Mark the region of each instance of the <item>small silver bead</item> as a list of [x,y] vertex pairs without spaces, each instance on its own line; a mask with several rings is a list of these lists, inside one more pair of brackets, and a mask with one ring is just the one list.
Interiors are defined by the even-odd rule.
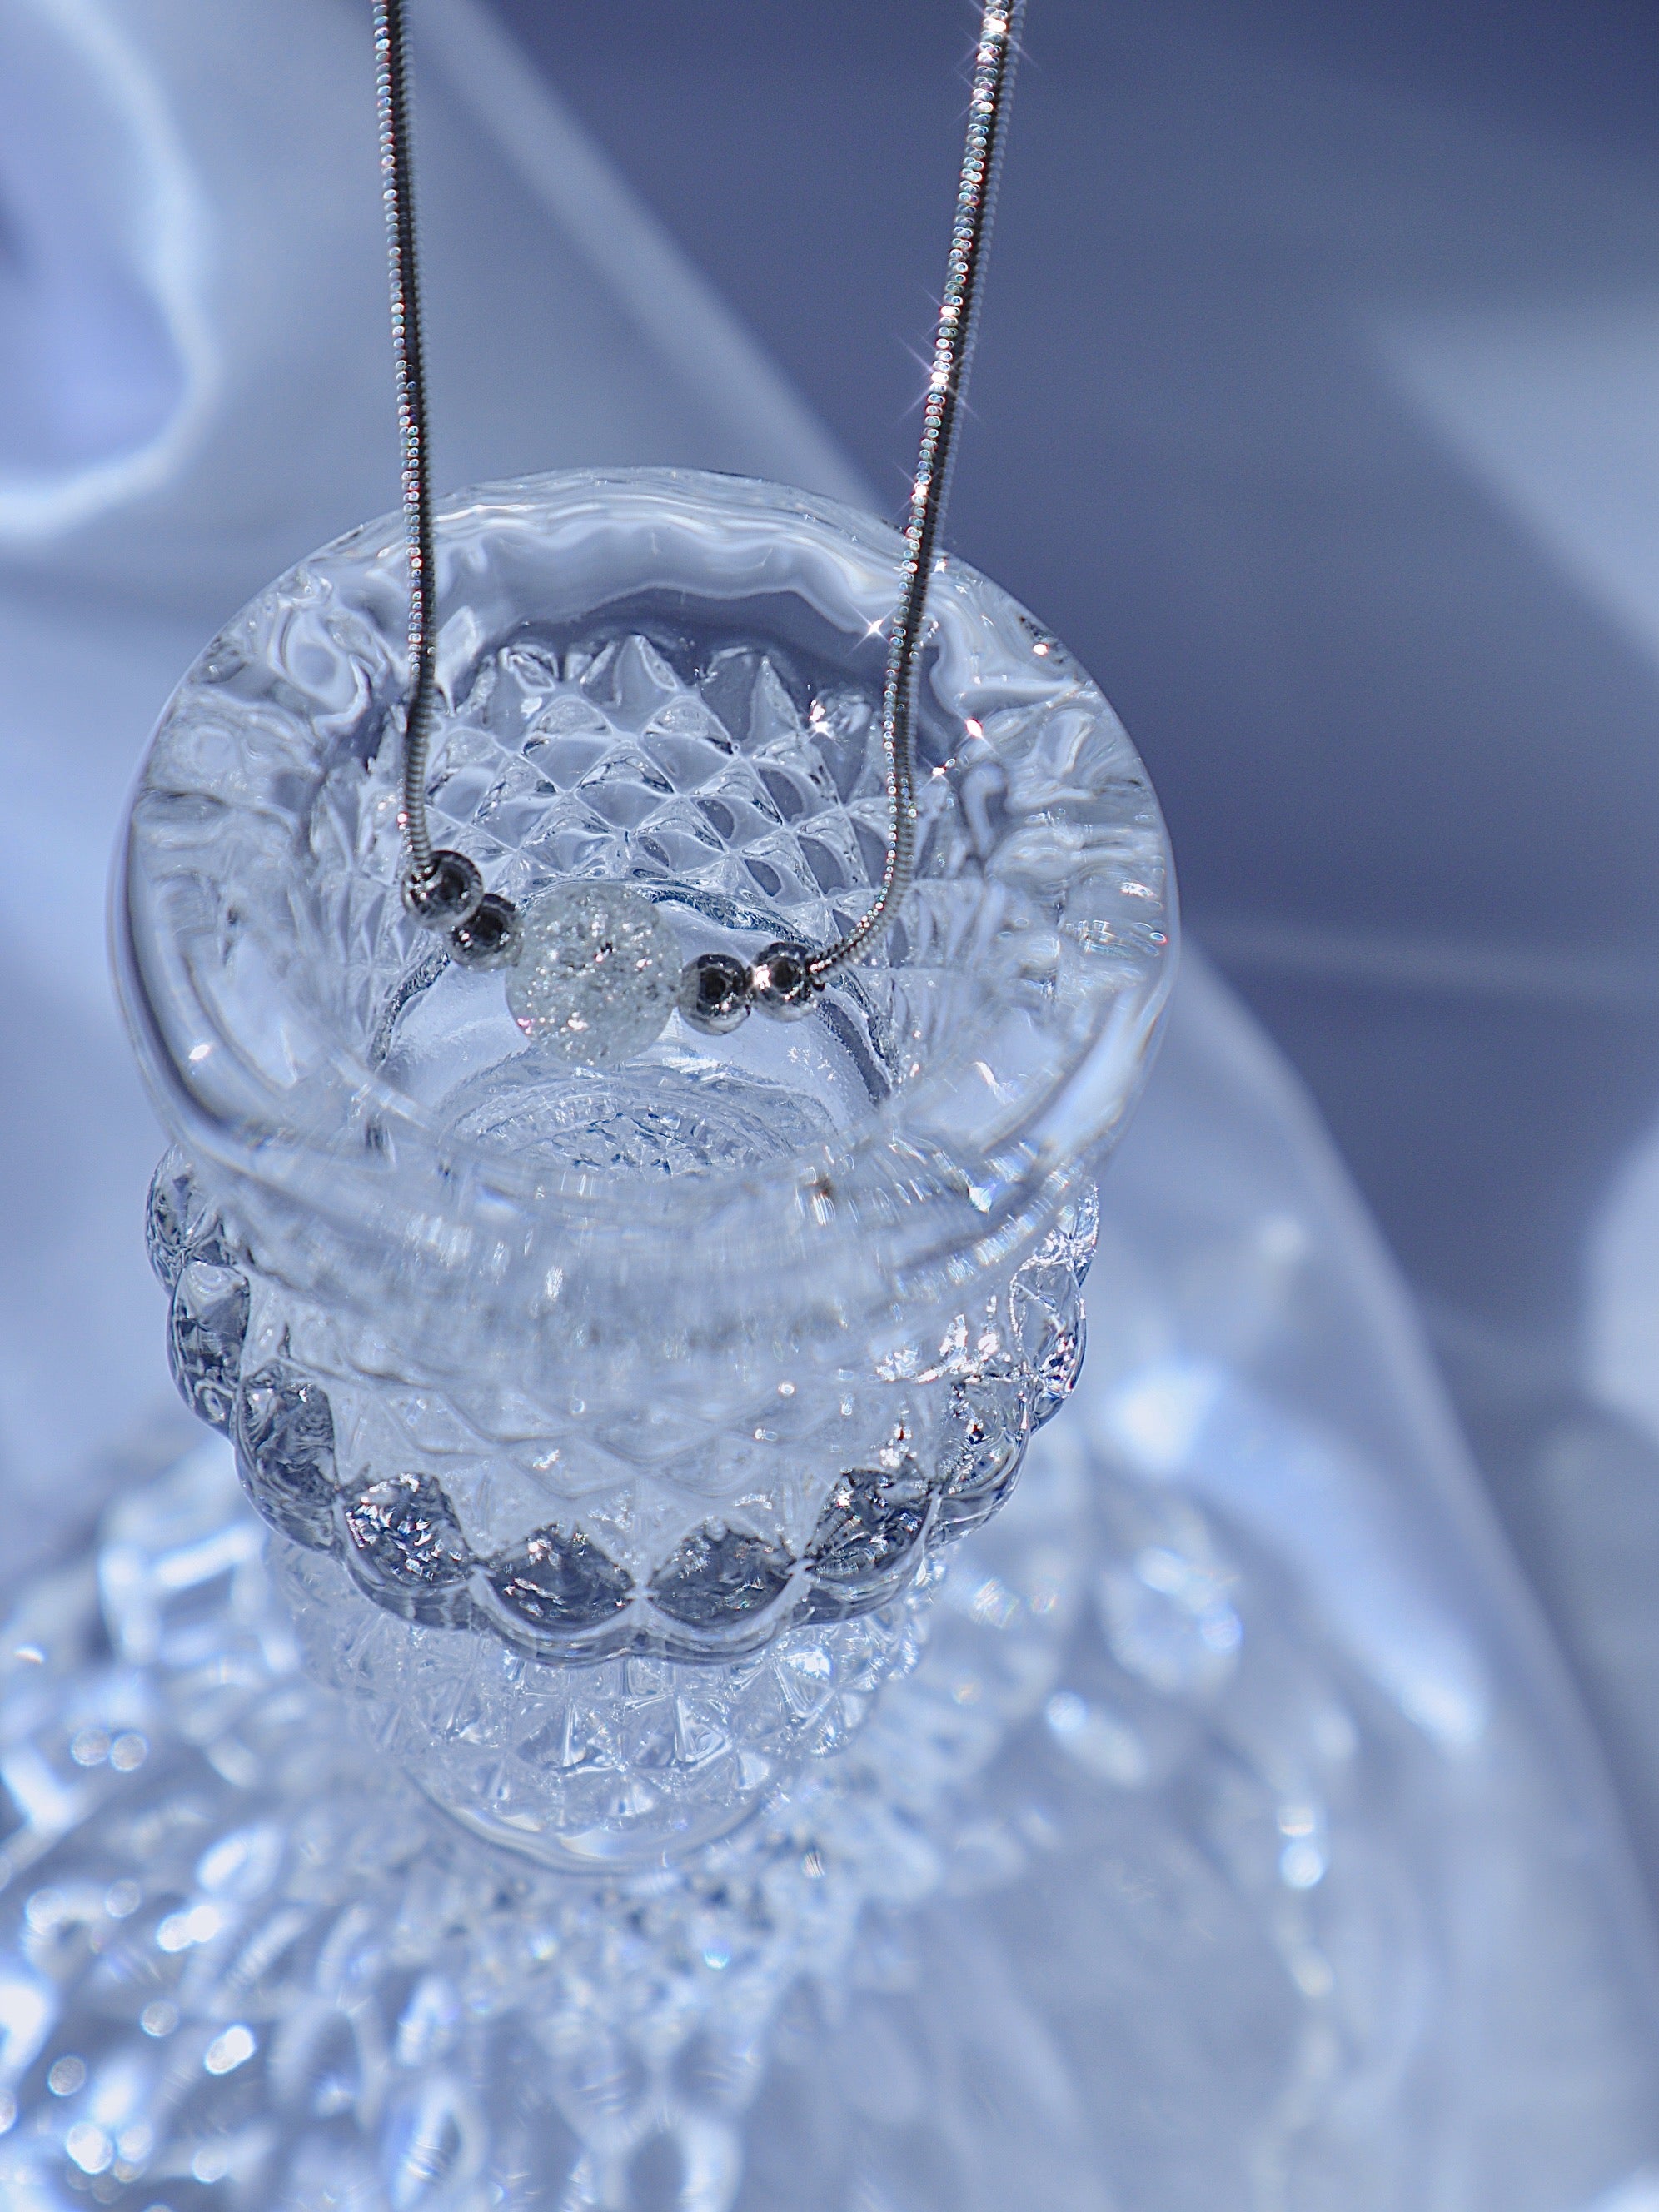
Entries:
[[404,875],[401,891],[405,909],[423,927],[437,931],[448,931],[468,921],[478,908],[485,896],[483,878],[477,866],[465,854],[445,848],[434,853],[430,868],[423,872],[412,868]]
[[458,963],[473,969],[489,970],[511,967],[519,957],[522,942],[522,925],[517,909],[510,900],[499,894],[487,893],[471,915],[452,930],[450,939],[451,956]]
[[741,1024],[750,1011],[750,971],[742,961],[726,953],[709,952],[696,957],[682,970],[678,990],[678,1009],[689,1025],[708,1035],[728,1033]]
[[809,948],[798,943],[781,941],[769,945],[758,957],[750,974],[750,989],[754,1003],[776,1019],[794,1020],[811,1012],[820,986],[811,972]]

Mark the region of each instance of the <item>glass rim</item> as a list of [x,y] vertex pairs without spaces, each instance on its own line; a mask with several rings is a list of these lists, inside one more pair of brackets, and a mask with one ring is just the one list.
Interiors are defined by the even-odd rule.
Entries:
[[[1173,976],[1174,887],[1161,820],[1140,770],[1142,835],[1157,852],[1159,875],[1132,958],[1072,958],[1073,998],[1050,1053],[1011,1112],[981,1054],[921,1069],[842,1138],[729,1175],[668,1176],[654,1183],[572,1172],[552,1179],[446,1133],[346,1037],[321,1037],[322,1049],[298,1089],[270,1079],[198,986],[192,963],[214,894],[157,902],[158,849],[146,810],[167,775],[170,744],[211,707],[228,758],[265,711],[215,676],[250,640],[280,638],[294,611],[320,592],[347,599],[379,631],[385,665],[315,671],[310,709],[299,718],[319,749],[393,678],[401,656],[402,520],[388,514],[331,542],[270,585],[212,640],[176,690],[156,729],[136,788],[113,887],[115,934],[122,1004],[163,1120],[176,1134],[239,1179],[283,1191],[349,1230],[381,1222],[387,1197],[436,1225],[527,1212],[550,1237],[631,1243],[688,1231],[738,1256],[819,1250],[848,1200],[881,1266],[1028,1234],[1073,1165],[1109,1142],[1134,1097]],[[677,469],[573,470],[471,488],[439,506],[440,685],[452,701],[461,665],[477,665],[478,639],[467,630],[483,543],[507,561],[514,532],[549,558],[547,541],[633,532],[660,577],[712,523],[727,531],[725,574],[780,589],[780,574],[836,620],[875,625],[891,611],[904,544],[896,529],[830,498],[736,477]],[[953,556],[935,572],[930,673],[935,708],[976,729],[975,689],[1014,683],[1051,706],[1082,701],[1107,738],[1120,770],[1139,764],[1106,702],[1064,648],[1007,594]],[[292,772],[278,748],[275,765],[238,795],[198,794],[240,818],[273,810],[280,775]],[[354,1171],[348,1128],[381,1127],[404,1171],[389,1178],[379,1159]],[[988,1161],[1003,1196],[988,1206],[981,1188]],[[355,680],[359,696],[341,704],[342,684]]]

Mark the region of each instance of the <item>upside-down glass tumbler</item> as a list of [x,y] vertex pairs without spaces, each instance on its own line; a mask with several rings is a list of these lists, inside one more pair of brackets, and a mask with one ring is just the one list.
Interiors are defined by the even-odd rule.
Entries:
[[[170,1292],[169,1355],[187,1403],[230,1438],[312,1663],[435,1800],[474,1829],[559,1866],[652,1864],[728,1829],[801,1759],[846,1741],[883,1680],[913,1656],[945,1547],[994,1511],[1079,1372],[1097,1170],[1138,1089],[1172,971],[1173,901],[1162,821],[1139,763],[1103,696],[1052,635],[954,558],[934,574],[920,686],[917,878],[893,930],[799,1020],[707,1036],[681,1021],[619,1067],[578,1066],[514,1025],[499,975],[459,966],[403,909],[398,799],[407,576],[401,528],[390,519],[338,540],[258,597],[205,651],[165,712],[134,796],[117,900],[122,993],[147,1079],[174,1140],[150,1198],[151,1257]],[[895,532],[832,501],[732,477],[640,470],[556,475],[485,487],[442,507],[432,828],[519,905],[562,881],[625,880],[653,902],[684,955],[836,938],[867,906],[889,849],[879,695],[902,544]]]

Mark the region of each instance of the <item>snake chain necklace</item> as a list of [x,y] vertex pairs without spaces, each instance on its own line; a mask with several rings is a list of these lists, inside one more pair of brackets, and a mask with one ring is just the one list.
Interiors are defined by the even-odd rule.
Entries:
[[[628,1055],[655,1006],[708,1034],[732,1030],[755,1009],[784,1020],[807,1013],[830,976],[883,939],[910,885],[915,854],[915,731],[918,664],[974,336],[1024,0],[986,0],[975,52],[965,143],[904,532],[901,597],[890,624],[880,715],[890,819],[883,878],[862,918],[826,947],[775,941],[749,962],[728,952],[706,952],[681,967],[674,934],[647,897],[623,884],[573,882],[542,894],[521,913],[506,896],[486,890],[478,866],[461,851],[434,848],[427,813],[434,685],[435,549],[410,127],[410,62],[404,0],[374,0],[381,173],[386,216],[409,581],[408,689],[404,711],[399,819],[407,853],[401,891],[406,908],[423,927],[447,937],[451,957],[464,966],[505,970],[510,1010],[526,1035],[551,1036],[572,1059],[592,1065]],[[618,1018],[613,1024],[592,1018],[596,969]]]

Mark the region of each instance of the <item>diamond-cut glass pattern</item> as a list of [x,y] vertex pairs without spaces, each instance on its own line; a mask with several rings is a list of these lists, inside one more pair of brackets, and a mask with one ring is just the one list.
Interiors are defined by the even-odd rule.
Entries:
[[[493,1638],[544,1661],[590,1660],[629,1650],[721,1664],[803,1620],[873,1613],[912,1585],[937,1545],[984,1521],[1013,1486],[1030,1432],[1055,1412],[1075,1381],[1082,1348],[1079,1285],[1096,1236],[1094,1198],[1064,1212],[1050,1235],[971,1319],[958,1314],[927,1360],[910,1352],[884,1376],[839,1382],[832,1395],[792,1387],[742,1427],[695,1419],[680,1407],[572,1407],[555,1431],[536,1403],[496,1404],[493,1436],[437,1393],[392,1389],[375,1373],[386,1347],[370,1334],[349,1336],[268,1281],[176,1152],[157,1169],[151,1207],[185,1212],[201,1247],[240,1256],[244,1272],[185,1257],[173,1286],[173,1342],[179,1341],[181,1295],[208,1286],[179,1387],[197,1411],[209,1392],[216,1424],[230,1429],[243,1486],[269,1525],[307,1547],[337,1553],[360,1595],[401,1619]],[[234,1340],[210,1322],[228,1311],[244,1333]]]

